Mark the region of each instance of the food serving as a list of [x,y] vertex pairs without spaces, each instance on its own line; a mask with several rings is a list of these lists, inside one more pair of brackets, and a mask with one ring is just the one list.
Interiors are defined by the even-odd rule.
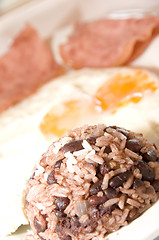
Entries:
[[[152,16],[136,19],[132,18],[121,20],[104,19],[87,23],[79,22],[75,25],[75,29],[65,43],[56,46],[63,61],[57,61],[55,48],[51,53],[50,38],[46,41],[42,39],[33,26],[28,24],[15,36],[7,51],[0,58],[0,78],[2,82],[1,86],[0,121],[0,159],[2,172],[0,178],[1,183],[5,179],[5,183],[1,187],[2,196],[0,208],[1,215],[0,222],[1,227],[0,236],[4,237],[13,232],[22,224],[27,224],[29,219],[34,234],[27,236],[27,239],[57,239],[95,239],[102,238],[110,232],[117,230],[139,216],[158,199],[158,164],[159,126],[158,117],[159,84],[158,77],[149,71],[139,68],[121,67],[109,69],[104,67],[125,65],[141,54],[157,35],[159,26],[158,17]],[[107,30],[105,35],[101,34],[101,29],[107,29],[110,22],[110,29],[114,23],[118,34],[109,35],[110,45],[106,42]],[[72,153],[62,151],[64,145],[81,142],[81,149],[75,149]],[[57,189],[53,194],[52,203],[48,202],[49,190],[59,184],[64,191],[60,197]],[[100,146],[99,139],[106,136],[112,139],[108,144],[110,151],[104,153],[105,145]],[[138,153],[128,147],[129,138],[141,143]],[[120,178],[120,174],[124,179],[120,186],[114,187],[109,184],[116,177]],[[54,171],[54,157],[58,159],[58,154],[64,154],[63,161]],[[24,196],[25,184],[36,162],[36,168],[27,185],[27,191]],[[99,184],[99,191],[95,194],[90,193],[92,184]],[[46,151],[51,142],[50,163],[45,165],[46,156],[50,150]],[[153,175],[152,179],[146,179],[142,168],[146,169]],[[57,200],[69,203],[63,210],[58,206]],[[79,193],[79,204],[76,195],[79,184],[82,190],[82,184],[87,187]],[[107,172],[101,172],[100,165],[104,164],[105,160],[108,166]],[[128,36],[122,42],[123,34],[131,23]],[[37,180],[40,185],[39,190],[45,184],[44,191],[41,191],[37,202],[38,191]],[[116,193],[115,198],[107,196],[107,189]],[[52,143],[52,141],[69,131],[68,135]],[[141,135],[134,132],[141,132],[150,142],[146,141]],[[116,41],[111,48],[112,39],[119,40],[117,45]],[[110,207],[110,211],[101,213],[106,207]],[[32,192],[32,188],[37,190],[37,196]],[[40,155],[45,152],[44,157],[39,161]],[[87,175],[79,175],[83,169]],[[74,171],[74,167],[79,168],[76,175]],[[148,153],[149,161],[143,158]],[[84,216],[79,213],[84,207]],[[88,129],[88,133],[83,134],[84,129]],[[91,213],[95,207],[97,214]],[[120,159],[115,158],[118,151]],[[94,124],[87,127],[82,124]],[[74,191],[67,192],[73,186]],[[95,204],[98,199],[103,202]],[[75,126],[80,128],[71,131]],[[85,68],[80,70],[69,70],[72,69]],[[103,187],[105,179],[107,186]],[[117,202],[111,205],[113,199]],[[150,110],[145,112],[145,107]],[[43,204],[44,198],[47,205]],[[123,154],[126,160],[122,160]],[[48,191],[44,197],[46,188]],[[133,157],[128,155],[132,152]],[[140,187],[136,181],[141,183]],[[107,125],[97,125],[103,123]],[[136,155],[140,159],[135,159]],[[69,176],[76,177],[70,179]],[[6,188],[11,190],[6,192]]]
[[79,69],[85,67],[111,67],[122,66],[127,64],[131,62],[141,55],[151,42],[159,33],[159,17],[155,16],[146,16],[148,17],[137,18],[115,19],[107,18],[94,21],[86,22],[77,22],[70,30],[67,35],[63,43],[59,45],[59,54],[63,62],[71,67],[75,69]]
[[1,112],[20,101],[21,101],[33,93],[45,83],[52,79],[52,78],[56,77],[62,73],[62,68],[57,64],[49,47],[34,28],[28,24],[20,31],[20,32],[15,38],[9,49],[9,51],[0,57],[0,85],[1,83],[0,92],[0,112]]
[[28,183],[26,193],[24,211],[28,218],[34,233],[35,239],[43,239],[50,240],[59,239],[63,240],[80,239],[105,239],[106,234],[114,231],[134,220],[152,205],[158,199],[159,183],[159,152],[156,147],[146,140],[141,135],[115,126],[95,125],[93,126],[85,126],[72,131],[52,144],[36,166],[33,174]]

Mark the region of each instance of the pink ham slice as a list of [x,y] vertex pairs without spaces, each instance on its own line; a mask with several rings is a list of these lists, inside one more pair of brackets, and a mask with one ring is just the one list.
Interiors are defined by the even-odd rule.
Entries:
[[6,54],[0,58],[0,112],[6,109],[10,106],[20,101],[29,95],[34,92],[41,86],[45,83],[61,73],[62,73],[62,68],[56,63],[54,59],[51,51],[45,42],[41,38],[38,34],[30,25],[26,25],[26,26],[19,34],[15,39],[12,45],[7,54]]
[[122,19],[118,20],[114,19],[104,19],[86,23],[77,23],[72,34],[66,43],[60,46],[60,53],[65,63],[69,65],[73,68],[77,69],[85,67],[111,67],[120,66],[125,64],[133,60],[137,57],[143,52],[150,42],[159,32],[159,17],[152,16],[138,19]]

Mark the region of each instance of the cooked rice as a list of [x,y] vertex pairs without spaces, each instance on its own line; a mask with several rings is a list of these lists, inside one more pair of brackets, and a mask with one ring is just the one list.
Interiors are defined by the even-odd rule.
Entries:
[[121,227],[126,225],[147,210],[159,197],[159,153],[155,146],[144,139],[142,135],[120,128],[114,126],[110,127],[103,125],[96,125],[94,126],[85,126],[69,132],[68,134],[52,144],[39,162],[38,168],[29,180],[26,189],[26,198],[24,211],[30,223],[34,236],[29,235],[27,239],[44,240],[102,240],[110,232],[116,231]]
[[127,194],[122,194],[119,199],[118,205],[121,210],[123,210],[125,205],[126,195]]

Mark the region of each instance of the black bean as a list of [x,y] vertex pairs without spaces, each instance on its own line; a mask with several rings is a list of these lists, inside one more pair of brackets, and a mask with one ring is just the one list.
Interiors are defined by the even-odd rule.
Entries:
[[47,183],[50,185],[56,183],[56,180],[54,175],[54,171],[51,171],[47,178]]
[[104,150],[104,154],[105,153],[109,154],[111,151],[111,149],[109,145],[107,145]]
[[105,196],[102,197],[96,196],[95,195],[88,198],[88,200],[89,204],[92,205],[99,205],[104,203],[105,201],[106,203],[107,197]]
[[147,163],[140,160],[138,160],[138,164],[136,166],[140,171],[140,172],[142,175],[142,179],[145,180],[150,181],[154,180],[155,176],[155,172],[154,169],[150,167]]
[[154,150],[149,150],[151,151],[148,151],[141,156],[143,156],[143,160],[146,162],[153,161],[157,161],[157,156]]
[[138,179],[135,179],[133,185],[133,189],[136,189],[141,187],[145,187],[145,186],[144,182],[140,179],[136,178]]
[[34,217],[34,226],[37,232],[37,233],[42,232],[44,232],[46,230],[47,226],[46,218],[42,215],[38,216],[40,217]]
[[60,220],[68,215],[64,214],[66,213],[60,211],[56,209],[53,210],[55,214],[58,219],[59,220]]
[[99,206],[100,217],[103,217],[101,216],[106,215],[108,218],[110,216],[112,211],[116,208],[118,207],[116,206],[118,205],[114,204],[111,206],[106,208],[102,205]]
[[102,166],[98,164],[96,167],[96,175],[99,180],[102,180],[103,178],[103,176],[100,171],[100,166]]
[[104,193],[107,198],[107,199],[116,198],[118,196],[118,192],[114,189],[109,187],[110,188],[105,189],[104,192]]
[[64,218],[57,222],[55,230],[59,236],[60,239],[64,239],[65,240],[66,234],[65,230],[68,229],[72,228],[71,227],[71,218],[69,217],[65,217],[67,218]]
[[65,234],[66,222],[67,221],[60,220],[62,221],[58,221],[55,227],[55,231],[58,235],[59,239],[64,240],[65,240],[65,239],[67,235]]
[[103,176],[104,175],[110,171],[110,166],[107,165],[107,163],[102,163],[104,164],[100,165],[100,172]]
[[92,184],[90,187],[89,191],[90,195],[96,195],[99,191],[103,190],[101,188],[102,181],[101,180],[97,182]]
[[91,218],[97,220],[99,217],[99,211],[96,206],[90,206],[89,209],[89,214]]
[[130,139],[126,141],[126,148],[130,149],[132,151],[137,153],[140,152],[140,151],[143,146],[141,142],[139,140],[135,139]]
[[70,230],[73,235],[77,236],[78,232],[79,233],[81,229],[81,225],[77,217],[75,216],[71,218],[71,226]]
[[65,218],[63,222],[65,227],[69,229],[71,228],[71,217],[66,217],[68,218]]
[[157,193],[158,190],[159,192],[159,178],[158,180],[154,180],[152,184],[152,185]]
[[[130,211],[130,213],[127,218],[128,223],[132,222],[134,220],[140,216],[141,214],[141,212],[135,211],[137,212],[132,215]],[[134,209],[133,208],[133,210],[134,210]]]
[[121,173],[119,174],[110,179],[109,183],[110,187],[115,188],[116,188],[120,186],[130,177],[131,173],[130,171],[125,171],[127,172]]
[[96,174],[97,178],[100,180],[104,179],[103,178],[103,176],[100,172]]
[[73,141],[66,144],[62,147],[62,150],[65,154],[67,152],[71,152],[71,153],[75,151],[78,151],[83,149],[82,142],[83,144],[83,140],[75,140],[77,141]]
[[96,139],[99,137],[90,137],[85,140],[91,145],[95,145],[96,143]]
[[66,197],[56,197],[54,203],[58,210],[63,211],[64,211],[69,204],[70,203],[70,199]]
[[55,165],[54,163],[54,168],[60,168],[62,161],[63,160],[59,160],[57,161],[56,161]]

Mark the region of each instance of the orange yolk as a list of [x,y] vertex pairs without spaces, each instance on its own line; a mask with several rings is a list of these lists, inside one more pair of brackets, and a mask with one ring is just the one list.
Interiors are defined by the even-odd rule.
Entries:
[[61,105],[61,109],[57,106],[53,107],[45,116],[40,125],[41,131],[45,134],[49,134],[51,133],[57,136],[62,136],[69,129],[71,129],[77,127],[81,124],[85,124],[88,118],[91,114],[95,112],[95,110],[96,104],[92,104],[94,102],[91,97],[87,97],[79,100],[73,100],[65,102]]
[[84,124],[88,124],[90,119],[94,119],[101,114],[107,111],[114,113],[120,107],[128,104],[131,102],[136,103],[140,101],[143,97],[144,93],[148,91],[153,92],[157,89],[159,89],[159,84],[152,80],[150,78],[147,74],[140,70],[138,71],[134,71],[134,74],[130,75],[117,74],[106,82],[98,89],[96,93],[93,97],[89,96],[87,99],[83,99],[73,100],[65,102],[61,105],[61,110],[59,110],[59,105],[51,109],[45,116],[40,126],[41,131],[45,134],[53,134],[57,136],[61,136],[68,130],[79,126]]
[[123,75],[120,73],[118,74],[103,85],[97,90],[95,97],[99,100],[101,108],[104,110],[116,110],[118,106],[119,107],[127,104],[131,102],[137,103],[138,102],[142,99],[143,95],[147,90],[152,92],[156,90],[159,86],[157,83],[150,79],[148,75],[145,73],[141,71],[136,71],[134,75]]

